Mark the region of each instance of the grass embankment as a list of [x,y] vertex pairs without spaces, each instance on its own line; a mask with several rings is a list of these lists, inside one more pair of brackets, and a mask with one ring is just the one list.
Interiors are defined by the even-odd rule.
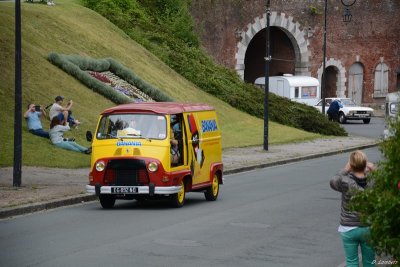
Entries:
[[[155,85],[177,101],[186,102],[204,102],[216,107],[223,136],[223,147],[262,145],[263,133],[263,121],[233,108],[224,102],[204,92],[183,78],[153,55],[135,42],[114,25],[96,13],[81,6],[78,2],[58,0],[56,7],[22,2],[22,65],[23,113],[30,102],[45,105],[53,102],[55,96],[61,95],[74,100],[73,113],[83,123],[80,127],[69,132],[67,136],[74,136],[81,145],[90,146],[84,139],[85,130],[95,130],[99,112],[115,104],[86,87],[78,81],[50,63],[46,58],[50,52],[69,54],[77,54],[97,58],[111,57],[119,61],[149,83]],[[0,74],[0,94],[2,110],[0,118],[1,132],[1,141],[0,166],[11,166],[13,161],[14,105],[14,37],[14,3],[0,2],[0,40],[2,59]],[[86,167],[90,165],[90,157],[86,155],[59,149],[51,145],[51,141],[29,134],[24,120],[22,137],[23,165],[71,168]],[[316,138],[318,135],[270,122],[269,144],[290,142]],[[42,121],[44,128],[48,128],[49,120]]]

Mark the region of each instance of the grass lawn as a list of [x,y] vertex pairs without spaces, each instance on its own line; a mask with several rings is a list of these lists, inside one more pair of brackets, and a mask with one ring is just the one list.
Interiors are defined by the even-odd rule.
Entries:
[[[66,135],[76,138],[77,142],[85,146],[91,145],[84,139],[86,130],[94,131],[99,112],[115,104],[100,95],[95,93],[67,74],[50,63],[46,58],[49,53],[76,54],[97,58],[112,57],[129,68],[147,82],[154,85],[179,102],[204,102],[215,107],[218,114],[223,140],[223,148],[230,147],[261,145],[263,141],[263,121],[235,109],[201,90],[183,78],[146,50],[128,37],[114,25],[96,13],[81,6],[78,1],[58,0],[55,7],[42,4],[22,2],[22,88],[23,114],[29,102],[45,105],[52,103],[56,95],[62,95],[67,99],[74,99],[73,113],[83,124]],[[0,42],[2,63],[0,65],[0,97],[3,111],[0,116],[1,138],[0,166],[13,166],[14,112],[14,70],[15,46],[14,26],[15,20],[14,13],[15,7],[13,2],[0,2]],[[87,167],[90,163],[90,156],[59,149],[51,145],[51,141],[29,134],[24,120],[23,125],[23,165],[68,168]],[[270,122],[269,144],[285,143],[316,138],[321,136]],[[49,120],[42,120],[44,128],[48,130]]]

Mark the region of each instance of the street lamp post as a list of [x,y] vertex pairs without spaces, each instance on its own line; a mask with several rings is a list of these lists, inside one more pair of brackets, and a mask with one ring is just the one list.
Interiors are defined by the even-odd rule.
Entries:
[[22,144],[22,135],[21,131],[22,123],[22,90],[21,57],[21,9],[20,0],[16,0],[15,3],[15,99],[14,122],[14,154],[13,177],[13,186],[17,187],[21,186]]
[[269,90],[269,72],[270,66],[269,66],[271,58],[270,53],[270,12],[271,14],[270,7],[270,0],[267,0],[266,7],[266,47],[265,68],[265,83],[264,104],[264,144],[263,146],[264,150],[268,151],[268,132],[269,128],[268,124],[269,120],[268,115]]
[[326,79],[326,40],[327,20],[327,0],[325,0],[324,15],[324,23],[323,42],[323,64],[322,83],[321,95],[322,101],[322,114],[325,114],[325,99]]

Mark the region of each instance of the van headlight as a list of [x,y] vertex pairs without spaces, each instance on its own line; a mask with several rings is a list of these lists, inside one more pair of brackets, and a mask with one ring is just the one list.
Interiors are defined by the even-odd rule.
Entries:
[[158,169],[158,164],[155,162],[150,162],[148,165],[148,170],[151,172],[156,172]]
[[103,161],[99,161],[98,163],[97,161],[95,168],[96,166],[96,170],[100,172],[104,171],[105,167],[105,162]]

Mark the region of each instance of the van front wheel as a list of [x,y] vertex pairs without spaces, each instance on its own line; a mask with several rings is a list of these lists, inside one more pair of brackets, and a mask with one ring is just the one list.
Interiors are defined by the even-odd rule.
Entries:
[[185,185],[183,180],[182,179],[180,186],[181,184],[181,190],[177,193],[170,196],[170,200],[172,205],[177,208],[179,208],[183,206],[185,201]]
[[101,206],[105,209],[112,209],[114,206],[116,200],[115,196],[111,195],[107,195],[101,194],[99,195],[99,199]]
[[219,180],[217,174],[214,174],[212,182],[212,185],[209,187],[207,189],[204,194],[207,201],[214,201],[217,199],[219,192]]

